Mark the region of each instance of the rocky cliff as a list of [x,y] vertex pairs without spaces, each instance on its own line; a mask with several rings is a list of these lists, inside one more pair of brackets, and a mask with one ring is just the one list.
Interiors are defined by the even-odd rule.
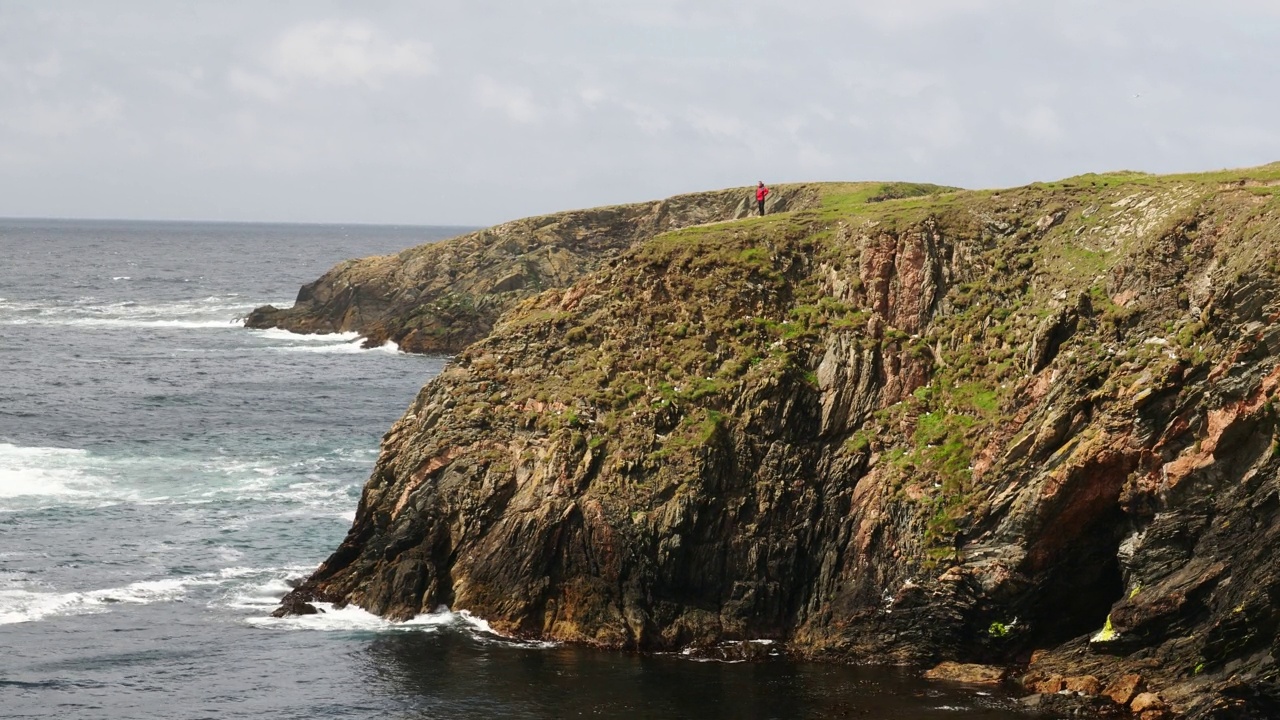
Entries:
[[[638,241],[675,229],[744,217],[754,211],[752,189],[744,188],[678,196],[661,201],[561,213],[514,221],[441,242],[411,248],[394,255],[369,257],[340,263],[315,282],[302,287],[292,308],[259,307],[246,318],[247,328],[281,328],[302,333],[359,332],[371,348],[392,340],[407,352],[452,353],[487,335],[499,315],[519,300],[550,288],[564,288]],[[812,207],[820,200],[819,187],[812,185],[777,186],[767,202],[767,211],[774,212]],[[933,186],[888,185],[889,194],[920,194]]]
[[[812,199],[790,212],[659,233],[661,222],[590,241],[611,250],[562,287],[509,300],[486,336],[465,348],[389,431],[346,540],[284,604],[287,611],[312,600],[352,603],[392,618],[406,618],[443,604],[472,611],[513,635],[640,649],[713,648],[735,640],[773,638],[801,657],[926,665],[945,659],[1020,665],[1028,688],[1108,693],[1145,717],[1280,717],[1276,659],[1280,648],[1280,456],[1276,437],[1280,358],[1280,164],[1246,171],[1187,176],[1093,175],[1010,190],[952,192],[872,203],[866,186],[811,186]],[[492,230],[454,244],[483,254],[505,234]],[[719,209],[687,218],[722,219],[731,201]]]

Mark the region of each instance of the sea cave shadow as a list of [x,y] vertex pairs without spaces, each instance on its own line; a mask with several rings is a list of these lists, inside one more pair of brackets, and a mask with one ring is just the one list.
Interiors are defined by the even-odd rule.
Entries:
[[780,660],[749,663],[697,662],[683,657],[599,651],[586,648],[521,646],[472,636],[452,629],[433,633],[409,633],[379,636],[365,650],[375,676],[403,707],[408,718],[506,718],[533,719],[574,717],[729,719],[838,718],[893,718],[897,720],[929,720],[937,718],[992,720],[1017,717],[1002,699],[925,685],[912,674],[892,669],[794,663]]

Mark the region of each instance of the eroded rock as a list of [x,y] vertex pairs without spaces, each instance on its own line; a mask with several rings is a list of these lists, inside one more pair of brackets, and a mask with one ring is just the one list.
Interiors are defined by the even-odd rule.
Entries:
[[974,685],[981,685],[992,686],[1001,684],[1007,676],[1007,669],[998,667],[976,664],[949,662],[944,662],[928,670],[924,675],[925,679],[953,682]]
[[1127,706],[1140,693],[1145,690],[1145,681],[1140,674],[1126,674],[1116,679],[1108,685],[1101,693],[1120,706]]

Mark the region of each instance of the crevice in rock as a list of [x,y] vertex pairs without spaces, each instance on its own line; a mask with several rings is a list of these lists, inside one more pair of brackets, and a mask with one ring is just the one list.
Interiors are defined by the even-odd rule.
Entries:
[[1075,543],[1064,550],[1061,558],[1046,571],[1038,591],[1026,594],[1029,603],[1022,610],[1032,629],[1028,639],[1033,647],[1049,647],[1102,628],[1113,605],[1123,597],[1125,589],[1119,558],[1119,547],[1124,534],[1125,515],[1118,507],[1101,516]]

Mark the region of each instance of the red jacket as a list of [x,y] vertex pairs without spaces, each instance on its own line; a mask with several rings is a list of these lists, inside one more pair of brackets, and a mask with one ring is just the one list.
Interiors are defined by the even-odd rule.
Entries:
[[758,186],[756,190],[756,198],[757,202],[763,201],[769,193],[769,188],[762,186]]

